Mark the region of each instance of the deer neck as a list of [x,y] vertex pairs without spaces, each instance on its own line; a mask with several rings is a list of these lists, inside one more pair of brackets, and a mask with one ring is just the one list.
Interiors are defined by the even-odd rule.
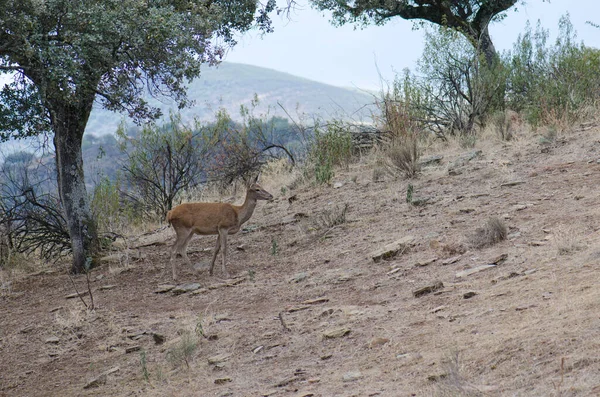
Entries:
[[239,207],[238,218],[239,216],[239,225],[244,224],[251,217],[253,213],[257,203],[257,198],[252,195],[248,191],[245,200],[242,206]]

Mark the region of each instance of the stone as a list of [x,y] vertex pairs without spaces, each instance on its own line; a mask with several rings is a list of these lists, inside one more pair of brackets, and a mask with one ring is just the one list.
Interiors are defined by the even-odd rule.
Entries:
[[467,277],[468,276],[479,272],[493,268],[497,267],[496,266],[495,264],[486,264],[488,265],[483,265],[479,266],[456,273],[456,277],[459,278]]
[[89,293],[89,291],[84,291],[77,293],[77,292],[66,296],[65,299],[72,299],[80,297],[87,296]]
[[377,263],[383,260],[391,259],[399,254],[403,253],[407,250],[413,245],[415,238],[409,235],[402,238],[379,249],[375,251],[370,255],[374,262]]
[[414,267],[424,267],[432,264],[438,260],[438,258],[433,258],[428,260],[416,262],[414,265]]
[[511,187],[520,185],[526,183],[523,181],[513,181],[509,182],[503,183],[499,186],[504,187]]
[[347,335],[351,332],[351,330],[347,328],[338,328],[336,329],[328,330],[324,332],[323,333],[323,337],[327,339],[341,338]]
[[126,354],[134,352],[141,350],[141,346],[137,345],[133,345],[125,348],[125,352]]
[[338,189],[344,186],[344,183],[340,182],[336,182],[333,184],[333,188],[336,189]]
[[469,299],[477,295],[477,293],[473,291],[472,291],[465,293],[463,296],[464,299]]
[[83,388],[86,389],[98,387],[106,383],[108,376],[120,370],[120,367],[117,366],[110,369],[97,376],[97,377],[89,381]]
[[440,280],[434,283],[434,284],[423,287],[413,291],[413,296],[416,298],[426,295],[441,289],[445,286],[443,284]]
[[319,304],[329,302],[329,298],[321,297],[319,298],[311,299],[303,301],[302,304],[310,305],[313,304]]
[[159,285],[157,289],[153,292],[159,294],[160,294],[168,292],[174,289],[175,287],[175,285],[167,284],[161,284],[163,285]]
[[298,283],[307,279],[308,278],[308,274],[306,272],[302,272],[295,275],[287,281],[290,283]]
[[207,358],[209,364],[214,365],[222,363],[228,361],[228,360],[231,356],[231,354],[227,353],[223,353],[218,355],[217,355]]
[[440,164],[443,157],[442,155],[432,155],[430,156],[424,157],[419,160],[419,164],[423,167],[435,165]]
[[377,337],[371,340],[368,345],[371,349],[373,348],[382,346],[390,342],[389,338]]
[[50,337],[45,340],[45,343],[50,344],[58,344],[60,340],[58,337],[52,336],[54,337]]
[[185,284],[174,287],[171,291],[174,295],[178,295],[188,293],[186,292],[191,292],[199,289],[202,286],[198,283],[187,283],[189,284]]
[[118,286],[116,285],[104,285],[98,288],[100,290],[109,290],[113,289]]
[[232,379],[228,377],[224,377],[222,378],[218,378],[214,380],[214,384],[221,385],[230,382],[232,382]]
[[361,372],[357,370],[358,371],[350,371],[344,374],[342,378],[342,381],[345,382],[350,382],[358,380],[362,378],[363,376]]
[[447,265],[452,264],[457,262],[461,259],[461,255],[457,255],[459,256],[456,256],[446,259],[442,261],[442,265]]

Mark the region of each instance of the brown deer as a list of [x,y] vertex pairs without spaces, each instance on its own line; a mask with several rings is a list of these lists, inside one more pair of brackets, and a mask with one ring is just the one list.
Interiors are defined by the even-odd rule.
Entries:
[[172,266],[172,272],[173,280],[176,280],[176,267],[173,260],[179,252],[188,265],[193,266],[186,252],[188,244],[194,234],[205,235],[218,235],[209,273],[212,277],[215,261],[218,254],[222,248],[222,271],[225,276],[229,277],[226,267],[227,247],[227,236],[238,232],[243,224],[252,216],[258,200],[270,200],[274,197],[262,188],[257,182],[258,176],[247,189],[246,197],[244,203],[240,206],[233,205],[228,203],[185,203],[177,206],[167,213],[167,222],[172,225],[176,233],[176,240],[172,247],[170,262]]

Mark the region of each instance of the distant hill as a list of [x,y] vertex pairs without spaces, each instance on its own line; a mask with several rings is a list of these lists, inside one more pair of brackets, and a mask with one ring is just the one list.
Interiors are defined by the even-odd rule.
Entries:
[[[269,115],[286,116],[278,104],[282,105],[295,119],[303,115],[309,117],[316,116],[326,119],[337,118],[352,119],[358,121],[368,121],[372,110],[373,96],[360,90],[333,86],[313,81],[270,69],[248,65],[224,62],[215,68],[205,67],[200,77],[191,83],[188,92],[189,98],[195,101],[195,105],[181,111],[183,121],[189,121],[195,117],[205,121],[213,120],[215,112],[220,108],[225,108],[234,120],[240,118],[239,111],[241,105],[249,105],[256,93],[261,103],[254,113],[266,113],[269,109]],[[87,126],[86,132],[98,135],[114,132],[122,120],[132,123],[124,116],[95,107]],[[170,111],[176,111],[176,106],[171,102],[161,103],[152,99],[153,104],[160,107],[167,117]]]

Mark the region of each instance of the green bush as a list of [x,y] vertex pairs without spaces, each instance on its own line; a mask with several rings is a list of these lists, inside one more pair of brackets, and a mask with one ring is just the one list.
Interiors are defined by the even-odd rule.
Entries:
[[91,207],[93,215],[96,220],[100,233],[119,233],[129,224],[134,223],[140,219],[136,218],[133,207],[127,202],[121,199],[121,183],[119,179],[112,181],[107,177],[103,177],[95,187],[92,194]]
[[559,23],[559,34],[553,46],[548,44],[549,32],[541,27],[539,22],[534,32],[528,24],[524,34],[520,35],[512,51],[504,55],[504,63],[509,72],[507,87],[507,104],[514,110],[524,113],[527,119],[533,126],[546,125],[554,125],[558,123],[570,123],[582,117],[585,109],[596,104],[600,90],[600,50],[587,47],[576,41],[576,35],[568,15],[562,17]]
[[315,127],[313,139],[309,146],[309,152],[308,156],[310,167],[314,173],[315,180],[321,184],[330,182],[334,175],[334,167],[341,166],[347,166],[351,160],[353,153],[352,136],[340,121],[334,121],[325,125],[324,130],[318,125]]

